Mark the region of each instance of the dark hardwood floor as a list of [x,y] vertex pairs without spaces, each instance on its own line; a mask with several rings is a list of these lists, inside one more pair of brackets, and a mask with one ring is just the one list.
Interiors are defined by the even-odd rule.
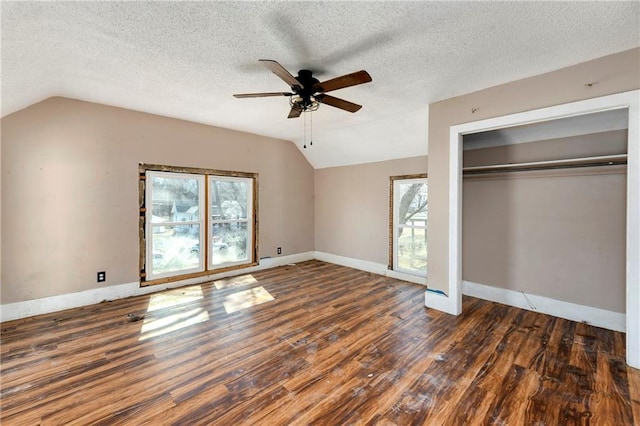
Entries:
[[640,372],[625,366],[624,334],[472,298],[464,298],[464,314],[456,318],[424,307],[424,287],[319,261],[311,261],[215,282],[4,323],[1,335],[1,425],[75,424],[180,425],[351,425],[640,425]]

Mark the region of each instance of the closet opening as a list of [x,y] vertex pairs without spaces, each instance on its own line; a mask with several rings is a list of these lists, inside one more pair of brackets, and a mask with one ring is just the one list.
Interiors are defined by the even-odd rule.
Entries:
[[[625,331],[626,179],[628,114],[625,110],[615,110],[467,135],[463,137],[462,281],[463,293],[486,298],[484,291],[496,293],[498,301],[618,331]],[[587,307],[602,310],[593,313]]]
[[[566,300],[579,306],[601,306],[602,310],[624,314],[618,326],[626,331],[628,365],[640,368],[640,257],[640,120],[639,107],[640,91],[638,90],[454,126],[450,130],[449,197],[449,292],[439,302],[447,312],[458,315],[461,311],[462,286],[468,282],[498,287],[526,296],[542,290],[549,299]],[[599,254],[607,262],[595,280],[582,274],[581,269],[595,271],[589,263],[598,260]],[[571,250],[579,243],[588,246],[595,242],[583,255],[577,256]],[[597,281],[612,281],[618,281],[618,289],[602,287]],[[561,230],[559,235],[552,230],[535,227],[549,222]],[[485,266],[500,259],[508,261],[496,269]],[[490,211],[488,215],[474,209],[481,205]],[[494,260],[482,258],[493,250]],[[528,300],[531,309],[536,310],[534,301]],[[587,223],[600,223],[587,230]],[[566,285],[571,278],[579,283]],[[484,221],[479,228],[473,222]],[[548,256],[551,249],[557,255]]]

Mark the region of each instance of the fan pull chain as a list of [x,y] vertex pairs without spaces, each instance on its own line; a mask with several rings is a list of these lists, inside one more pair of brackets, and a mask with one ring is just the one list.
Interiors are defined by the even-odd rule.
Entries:
[[313,144],[313,140],[312,142],[313,136],[313,111],[311,111],[310,114],[310,144],[308,145],[312,146]]
[[305,149],[307,148],[306,143],[307,125],[307,120],[306,113],[304,113],[304,139],[303,144],[304,142],[303,148]]

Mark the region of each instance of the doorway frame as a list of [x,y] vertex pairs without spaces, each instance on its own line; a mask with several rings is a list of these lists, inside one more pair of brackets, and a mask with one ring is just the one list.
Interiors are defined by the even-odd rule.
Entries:
[[457,314],[462,312],[462,180],[462,143],[464,135],[536,123],[617,109],[628,109],[628,134],[626,234],[626,363],[635,368],[640,368],[640,109],[640,89],[569,103],[456,125],[450,127],[449,176],[449,205],[448,300],[446,312]]

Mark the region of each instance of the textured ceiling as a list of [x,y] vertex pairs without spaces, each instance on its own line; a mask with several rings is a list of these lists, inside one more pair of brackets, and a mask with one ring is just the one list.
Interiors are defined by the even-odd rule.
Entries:
[[[2,2],[2,117],[51,96],[64,96],[230,128],[293,141],[316,168],[427,154],[427,119],[429,103],[640,46],[640,2],[179,2]],[[287,91],[287,85],[258,63],[258,59],[275,59],[295,75],[300,68],[312,69],[321,81],[365,68],[374,82],[337,91],[331,94],[364,106],[354,115],[325,105],[313,114],[313,146],[303,150],[304,119],[286,119],[289,109],[287,98],[234,99],[232,93]]]

